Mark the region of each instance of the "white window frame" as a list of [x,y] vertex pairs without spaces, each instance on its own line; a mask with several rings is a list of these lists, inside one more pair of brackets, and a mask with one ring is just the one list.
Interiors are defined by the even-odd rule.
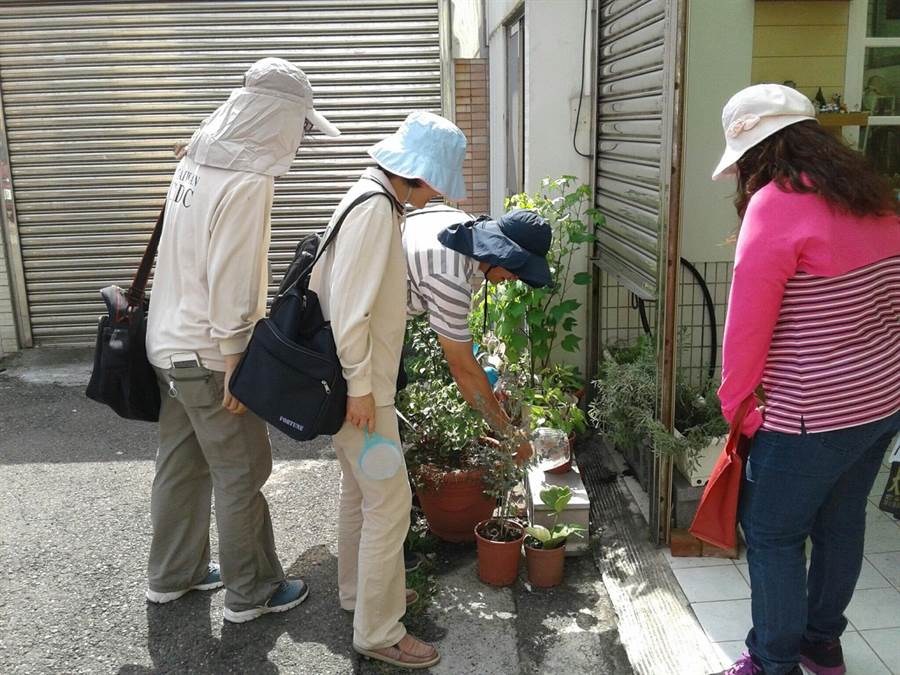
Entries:
[[[847,51],[845,75],[844,100],[849,110],[861,110],[865,56],[866,48],[889,47],[900,48],[900,37],[888,37],[872,38],[866,36],[868,12],[870,0],[851,0],[849,8],[849,17]],[[879,116],[869,115],[868,126],[900,126],[900,115],[888,116]],[[845,127],[843,131],[844,138],[856,148],[859,143],[859,127]]]

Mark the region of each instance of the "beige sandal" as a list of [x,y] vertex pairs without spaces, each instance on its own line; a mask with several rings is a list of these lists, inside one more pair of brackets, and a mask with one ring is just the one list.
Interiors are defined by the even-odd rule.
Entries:
[[356,652],[371,659],[378,660],[404,669],[423,669],[432,667],[440,661],[440,655],[433,645],[419,640],[407,633],[395,646],[374,650],[364,649],[356,645],[352,646]]

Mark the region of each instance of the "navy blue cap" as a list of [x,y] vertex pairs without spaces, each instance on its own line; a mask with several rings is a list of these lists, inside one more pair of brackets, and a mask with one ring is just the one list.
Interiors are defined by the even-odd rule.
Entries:
[[495,221],[486,217],[449,226],[438,234],[438,238],[441,244],[462,254],[493,266],[503,267],[513,273],[524,282],[533,287],[553,286],[549,265],[546,260],[552,241],[552,230],[547,220],[534,211],[523,209],[515,209]]

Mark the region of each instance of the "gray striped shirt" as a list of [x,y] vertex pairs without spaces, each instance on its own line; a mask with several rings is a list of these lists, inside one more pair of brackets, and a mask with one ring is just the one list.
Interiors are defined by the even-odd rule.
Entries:
[[464,342],[472,340],[468,325],[468,318],[474,290],[470,280],[477,272],[477,261],[445,247],[437,239],[438,234],[448,226],[473,219],[465,212],[442,205],[436,205],[410,213],[407,217],[403,237],[408,270],[408,289],[407,306],[409,314],[416,315],[427,313],[430,325],[437,334],[453,341]]

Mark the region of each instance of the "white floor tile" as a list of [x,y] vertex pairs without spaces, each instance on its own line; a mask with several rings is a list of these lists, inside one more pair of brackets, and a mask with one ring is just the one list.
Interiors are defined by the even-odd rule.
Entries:
[[[864,559],[862,565],[860,576],[856,586],[856,590],[862,590],[882,588],[891,588],[891,582],[870,562]],[[868,557],[879,556],[896,556],[896,559],[886,558],[883,565],[886,569],[892,569],[897,577],[895,585],[900,587],[900,553],[889,553],[885,554],[872,554]],[[744,578],[748,585],[751,585],[748,563],[736,563],[735,566]],[[807,570],[810,565],[807,560]]]
[[744,578],[734,565],[723,566],[679,569],[673,571],[690,603],[742,599],[750,597],[750,587]]
[[878,553],[900,551],[900,528],[896,520],[871,506],[867,512],[866,523],[865,545],[864,549],[866,553]]
[[875,482],[869,496],[879,501],[883,494],[889,475],[889,473],[885,472],[877,475]]
[[712,645],[720,657],[720,664],[722,668],[727,668],[737,661],[746,650],[746,643],[742,640],[737,641],[729,641],[713,643]]
[[708,557],[676,557],[672,556],[670,551],[666,550],[664,554],[670,566],[674,570],[681,569],[705,567],[727,566],[732,564],[731,560],[727,559]]
[[858,633],[845,633],[841,638],[843,653],[848,675],[887,675],[891,673],[876,653]]
[[865,631],[860,634],[885,665],[890,668],[892,673],[896,674],[900,673],[900,628],[893,628],[889,629],[885,629]]
[[890,552],[888,553],[875,553],[867,554],[866,558],[877,571],[900,591],[900,552]]
[[744,640],[752,625],[750,599],[728,601],[695,603],[691,606],[709,640],[713,642],[738,641]]
[[850,604],[846,611],[846,615],[856,629],[860,631],[872,629],[887,628],[900,628],[900,593],[895,589],[871,589],[856,591]]
[[[861,573],[856,586],[856,590],[863,590],[883,588],[890,588],[891,584],[889,582],[870,561],[864,559],[862,563]],[[886,554],[889,555],[896,555],[900,556],[900,554]],[[883,554],[871,554],[874,555],[885,555]],[[900,569],[897,573],[900,574]]]

